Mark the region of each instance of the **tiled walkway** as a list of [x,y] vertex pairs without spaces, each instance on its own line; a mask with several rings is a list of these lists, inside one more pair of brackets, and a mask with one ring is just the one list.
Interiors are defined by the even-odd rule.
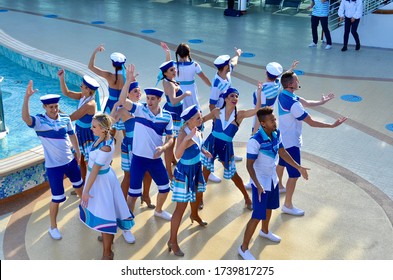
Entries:
[[[224,4],[204,1],[103,1],[69,1],[54,5],[49,1],[0,1],[0,29],[21,42],[36,48],[86,65],[93,50],[100,42],[105,44],[106,52],[97,56],[97,64],[104,69],[109,69],[109,53],[121,50],[127,57],[129,62],[135,64],[140,74],[138,78],[143,87],[154,86],[159,66],[165,59],[158,42],[165,41],[173,50],[178,43],[201,39],[202,43],[190,43],[194,59],[200,62],[206,75],[212,78],[215,70],[212,62],[219,54],[232,54],[234,46],[242,49],[251,57],[242,57],[234,74],[233,85],[241,92],[239,108],[248,108],[251,104],[251,94],[258,80],[263,79],[265,65],[271,61],[278,61],[288,69],[293,59],[300,59],[299,69],[305,73],[299,77],[302,87],[298,94],[308,99],[319,99],[322,93],[335,92],[336,98],[324,106],[309,111],[314,118],[330,121],[342,114],[350,118],[345,124],[333,130],[311,128],[304,124],[304,165],[311,168],[309,181],[300,181],[294,200],[297,205],[306,210],[306,215],[298,219],[275,211],[271,223],[272,229],[284,239],[278,246],[255,235],[250,250],[260,259],[389,259],[393,259],[393,170],[393,132],[386,129],[386,125],[393,122],[393,100],[391,87],[393,80],[393,50],[363,47],[358,53],[352,50],[342,54],[340,44],[327,51],[319,47],[310,50],[307,46],[311,40],[309,17],[305,12],[291,16],[278,12],[275,7],[261,8],[258,1],[253,1],[247,15],[237,18],[222,17]],[[51,240],[47,233],[49,192],[43,189],[33,194],[18,197],[15,201],[0,204],[2,241],[3,259],[98,259],[102,254],[94,232],[85,228],[78,220],[77,199],[71,196],[62,204],[59,217],[59,225],[64,237],[59,243]],[[205,228],[190,224],[186,211],[179,233],[180,246],[186,254],[185,259],[238,259],[236,249],[242,239],[245,225],[251,214],[244,207],[242,198],[231,182],[225,181],[221,184],[209,183],[206,195],[206,208],[200,213],[210,224]],[[168,254],[165,245],[169,237],[169,224],[154,218],[150,209],[137,207],[135,233],[138,243],[127,246],[120,235],[115,240],[115,259],[177,259],[172,254]],[[236,153],[244,156],[251,121],[245,120],[236,137]],[[209,90],[201,81],[197,81],[204,110],[207,110]],[[343,101],[340,97],[348,94],[361,96],[363,101],[356,103]],[[248,179],[244,160],[236,165],[244,181]],[[120,179],[119,156],[113,161]],[[174,204],[167,199],[167,211],[173,212]]]

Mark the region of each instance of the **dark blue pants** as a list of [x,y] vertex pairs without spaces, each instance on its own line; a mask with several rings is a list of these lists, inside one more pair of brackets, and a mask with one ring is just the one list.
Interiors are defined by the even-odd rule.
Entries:
[[357,46],[360,46],[360,41],[359,36],[357,32],[357,30],[360,20],[360,18],[355,20],[354,22],[351,22],[351,18],[345,17],[344,36],[344,46],[347,46],[349,38],[349,34],[351,31],[351,35],[352,34]]
[[319,24],[320,21],[321,23],[322,29],[326,38],[326,41],[327,45],[331,45],[332,43],[330,32],[328,26],[328,17],[321,17],[311,15],[311,25],[313,40],[314,44],[317,44],[318,40],[318,33],[317,29]]

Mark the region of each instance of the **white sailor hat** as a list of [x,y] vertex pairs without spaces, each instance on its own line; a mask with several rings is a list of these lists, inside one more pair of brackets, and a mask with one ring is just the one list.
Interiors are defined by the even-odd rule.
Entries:
[[282,73],[283,72],[283,68],[279,63],[275,62],[269,62],[266,67],[266,71],[273,76],[280,76]]
[[118,52],[115,52],[111,54],[110,58],[112,61],[114,66],[117,67],[121,66],[126,62],[126,58],[123,54]]
[[54,104],[58,103],[60,98],[61,98],[61,96],[57,94],[47,94],[41,97],[40,98],[41,102],[46,105],[49,104]]
[[169,69],[174,66],[174,61],[172,60],[168,61],[167,61],[161,64],[159,67],[162,72],[163,73],[167,71]]
[[230,56],[228,55],[222,55],[218,57],[214,60],[214,64],[218,69],[224,67],[224,66],[229,64],[230,58]]
[[193,117],[193,116],[199,112],[197,105],[192,105],[188,107],[182,112],[180,117],[185,121],[187,121]]
[[164,92],[161,89],[157,88],[145,88],[144,90],[147,96],[148,95],[154,95],[158,97],[161,97],[162,96]]
[[82,80],[83,84],[87,86],[89,89],[93,90],[97,90],[99,87],[99,83],[93,78],[87,75],[84,75]]

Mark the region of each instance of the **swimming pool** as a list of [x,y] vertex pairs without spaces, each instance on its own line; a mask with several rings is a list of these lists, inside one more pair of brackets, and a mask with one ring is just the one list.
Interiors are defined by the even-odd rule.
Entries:
[[[34,130],[28,127],[23,121],[21,117],[21,111],[26,88],[28,81],[33,79],[35,88],[40,90],[32,96],[30,100],[30,114],[34,115],[38,113],[44,113],[39,97],[49,93],[56,93],[61,94],[60,88],[58,80],[44,76],[38,73],[23,67],[16,63],[10,60],[4,56],[0,55],[0,72],[4,79],[0,86],[2,91],[5,123],[9,131],[6,137],[0,140],[0,159],[2,159],[18,154],[41,144]],[[60,110],[68,114],[70,114],[77,109],[78,101],[62,96],[59,103]],[[68,84],[70,90],[79,91],[79,86]]]
[[[21,109],[27,83],[30,79],[34,79],[34,88],[40,88],[39,92],[32,96],[30,101],[30,114],[44,113],[39,97],[47,93],[60,93],[59,81],[57,75],[58,69],[63,68],[67,71],[66,82],[70,89],[78,89],[83,75],[90,75],[98,81],[100,87],[96,95],[97,109],[101,110],[108,97],[108,92],[106,80],[89,71],[86,65],[47,53],[16,40],[0,30],[0,76],[5,76],[3,81],[0,85],[4,94],[5,112],[6,112],[5,121],[11,135],[7,135],[0,143],[0,200],[39,186],[43,186],[47,180],[44,165],[43,149],[34,131],[28,127],[21,119]],[[65,97],[60,102],[60,109],[68,114],[76,109],[78,102]],[[13,140],[15,134],[17,139]]]

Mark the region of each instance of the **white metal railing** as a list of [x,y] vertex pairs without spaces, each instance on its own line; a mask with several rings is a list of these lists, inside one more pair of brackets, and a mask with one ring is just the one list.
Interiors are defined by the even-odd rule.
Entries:
[[[333,30],[339,27],[340,24],[338,15],[338,11],[340,4],[341,1],[347,1],[345,0],[331,0],[330,3],[330,13],[328,22],[330,31],[331,30]],[[384,6],[392,2],[393,0],[363,0],[363,16],[373,12],[379,8]]]

